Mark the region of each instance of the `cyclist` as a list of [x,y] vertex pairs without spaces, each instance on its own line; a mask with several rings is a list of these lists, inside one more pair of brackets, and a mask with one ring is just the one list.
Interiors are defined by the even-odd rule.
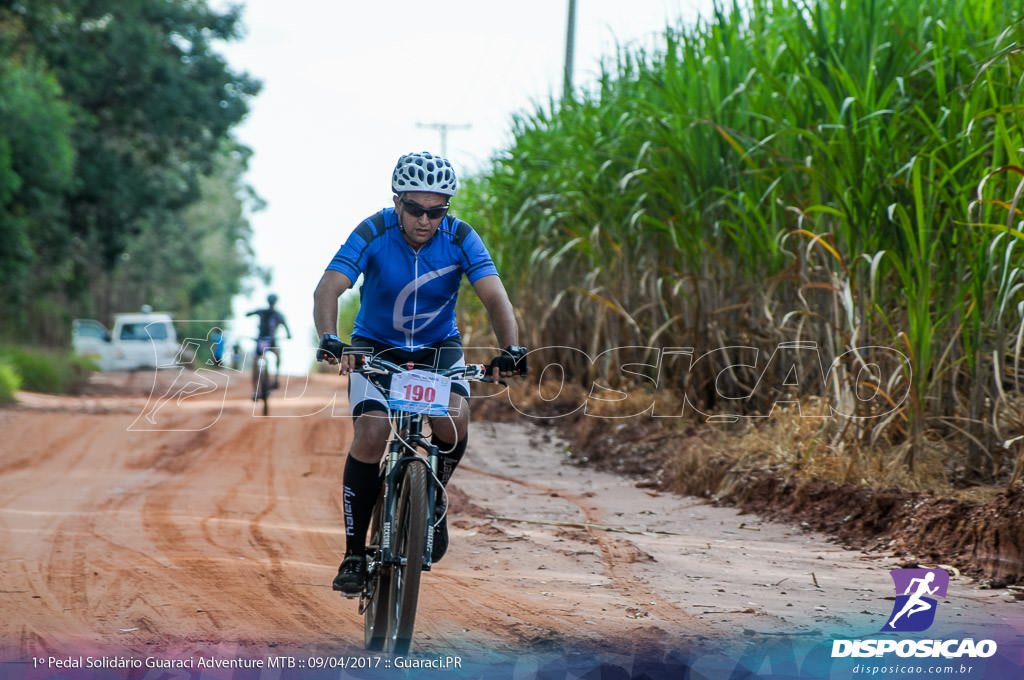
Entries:
[[218,327],[214,327],[212,331],[212,337],[211,352],[212,362],[215,367],[222,366],[224,353],[225,341],[223,330]]
[[[402,155],[392,173],[393,204],[359,223],[329,264],[314,292],[314,321],[321,338],[316,360],[340,365],[341,373],[347,374],[355,367],[354,356],[342,352],[346,346],[337,336],[338,299],[362,274],[361,301],[352,333],[352,346],[370,347],[374,353],[397,364],[412,362],[442,369],[465,364],[454,309],[462,275],[466,275],[489,315],[499,347],[505,348],[492,363],[492,377],[509,377],[526,368],[525,349],[518,346],[518,331],[512,305],[486,247],[471,226],[447,213],[457,189],[456,173],[447,159],[425,152]],[[343,472],[343,504],[346,526],[346,551],[332,588],[348,596],[359,596],[366,580],[366,535],[379,488],[378,467],[390,433],[386,398],[359,373],[350,376],[349,395],[354,423],[354,437]],[[432,441],[442,451],[440,481],[447,485],[467,446],[469,385],[464,381],[455,381],[451,388],[450,417],[436,417],[431,420]],[[432,561],[441,559],[448,547],[447,518],[435,528]]]
[[277,389],[280,385],[281,350],[276,341],[277,330],[283,327],[289,340],[292,336],[284,316],[275,308],[278,298],[276,294],[270,293],[267,298],[268,307],[248,312],[246,316],[259,315],[259,327],[256,350],[253,359],[252,369],[253,397],[254,402],[258,399],[257,389],[258,363],[263,354],[269,350],[275,355],[276,363],[272,388]]

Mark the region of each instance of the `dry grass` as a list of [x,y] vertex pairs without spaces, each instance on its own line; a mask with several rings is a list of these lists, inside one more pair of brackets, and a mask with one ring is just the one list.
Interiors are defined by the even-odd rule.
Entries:
[[[764,418],[722,419],[651,417],[651,403],[659,413],[680,412],[682,401],[678,395],[631,389],[620,400],[596,399],[586,390],[575,384],[518,382],[509,389],[509,400],[519,412],[560,428],[578,456],[601,465],[657,480],[658,486],[682,493],[706,497],[728,496],[756,474],[768,471],[798,485],[821,482],[871,489],[921,493],[960,500],[987,500],[1006,486],[973,486],[961,489],[956,483],[957,462],[964,454],[940,441],[930,441],[916,451],[913,469],[905,463],[910,444],[854,446],[843,433],[848,424],[837,418],[805,417],[797,407],[777,408]],[[815,403],[804,401],[804,412],[815,412]]]

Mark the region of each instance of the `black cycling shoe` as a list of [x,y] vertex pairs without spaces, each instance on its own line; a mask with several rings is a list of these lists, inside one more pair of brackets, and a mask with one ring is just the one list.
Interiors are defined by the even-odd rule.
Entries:
[[338,573],[332,584],[333,590],[338,591],[348,597],[357,597],[361,595],[366,582],[367,574],[366,557],[362,555],[348,555],[343,561],[339,567]]
[[447,514],[445,514],[440,523],[434,529],[431,557],[431,562],[436,563],[444,556],[448,548],[449,542],[447,523]]

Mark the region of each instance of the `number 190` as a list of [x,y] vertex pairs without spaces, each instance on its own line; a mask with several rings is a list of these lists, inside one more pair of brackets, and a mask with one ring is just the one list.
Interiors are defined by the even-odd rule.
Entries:
[[405,399],[420,402],[434,402],[436,395],[436,390],[432,387],[419,384],[405,385]]

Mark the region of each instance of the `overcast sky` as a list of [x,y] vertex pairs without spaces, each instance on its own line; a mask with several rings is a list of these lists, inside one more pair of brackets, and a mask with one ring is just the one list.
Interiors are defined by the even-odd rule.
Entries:
[[[343,240],[361,220],[390,203],[390,175],[398,156],[411,151],[440,152],[441,134],[431,124],[448,123],[447,154],[459,174],[477,170],[496,152],[509,146],[511,118],[562,92],[568,0],[521,0],[512,3],[481,0],[399,0],[353,3],[330,0],[247,0],[244,13],[245,39],[221,47],[231,66],[261,79],[264,86],[236,135],[255,152],[247,179],[267,203],[266,209],[251,216],[258,262],[274,271],[271,287],[257,286],[252,296],[236,299],[232,334],[250,345],[256,324],[243,313],[264,305],[266,293],[276,292],[296,340],[284,345],[286,372],[303,374],[309,366],[313,343],[312,292],[324,269]],[[657,45],[666,25],[693,20],[706,0],[578,0],[574,79],[577,89],[594,84],[602,58],[613,58],[617,44]]]

